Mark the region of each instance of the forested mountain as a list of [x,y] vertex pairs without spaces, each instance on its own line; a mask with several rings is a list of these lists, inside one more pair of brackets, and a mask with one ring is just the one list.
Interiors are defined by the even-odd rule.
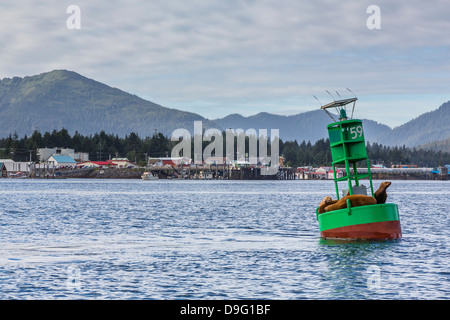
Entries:
[[85,77],[74,72],[63,70],[56,70],[47,73],[23,78],[18,77],[1,79],[0,84],[0,136],[4,137],[15,132],[20,135],[30,134],[37,129],[42,132],[65,128],[72,133],[76,131],[85,134],[94,134],[103,130],[107,133],[117,134],[121,136],[134,132],[143,136],[152,136],[155,130],[169,136],[175,128],[193,128],[193,121],[202,120],[204,127],[211,127],[211,122],[197,114],[166,108],[154,103]]
[[[416,147],[420,145],[431,143],[435,148],[444,145],[441,143],[433,143],[434,141],[450,139],[450,101],[445,103],[435,110],[424,114],[400,126],[393,129],[385,125],[371,120],[363,119],[364,132],[366,141],[373,142],[377,142],[387,146],[399,146]],[[320,139],[327,137],[326,125],[332,121],[321,109],[290,116],[283,116],[266,113],[260,113],[256,115],[248,117],[244,117],[238,114],[233,114],[221,119],[215,119],[214,122],[218,124],[223,128],[241,128],[245,130],[249,128],[257,129],[260,128],[279,128],[281,137],[286,140],[308,141],[315,142]]]
[[439,108],[433,111],[425,113],[414,119],[400,126],[395,128],[390,132],[384,133],[377,138],[377,141],[386,145],[396,145],[400,146],[404,145],[411,147],[430,143],[450,138],[450,100],[439,107]]
[[425,150],[437,151],[441,151],[450,153],[450,138],[448,138],[446,139],[432,142],[422,145],[421,145],[416,148],[421,148]]
[[[281,138],[286,141],[309,141],[313,143],[327,137],[326,125],[332,121],[323,110],[316,110],[289,116],[276,115],[263,112],[249,117],[233,114],[221,119],[209,120],[197,114],[164,107],[70,71],[57,70],[35,76],[7,78],[0,80],[0,138],[16,133],[20,136],[32,134],[36,130],[43,132],[55,130],[67,129],[69,133],[94,134],[102,131],[122,137],[131,133],[135,133],[142,137],[152,136],[156,132],[169,136],[176,128],[186,128],[192,132],[194,120],[203,121],[203,128],[217,128],[223,131],[228,128],[255,129],[279,129]],[[363,120],[366,141],[380,143],[387,146],[404,146],[413,147],[430,143],[435,149],[443,144],[433,142],[450,138],[450,100],[436,110],[424,114],[394,129],[371,120]]]
[[[326,126],[332,121],[323,110],[316,110],[289,116],[276,115],[263,112],[253,116],[245,117],[238,114],[233,114],[221,119],[212,120],[222,128],[240,128],[244,130],[251,128],[256,130],[261,129],[279,129],[281,138],[285,140],[310,141],[313,143],[320,139],[328,137]],[[379,136],[389,133],[392,129],[387,126],[371,120],[363,120],[366,141],[376,141]]]

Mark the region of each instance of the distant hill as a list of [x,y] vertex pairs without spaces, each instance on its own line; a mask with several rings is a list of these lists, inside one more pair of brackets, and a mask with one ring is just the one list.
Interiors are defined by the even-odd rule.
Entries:
[[443,140],[450,138],[450,100],[439,107],[439,108],[433,111],[425,113],[414,119],[409,121],[406,123],[393,129],[391,132],[387,132],[378,136],[378,141],[383,144],[388,145],[395,145],[411,147],[430,143]]
[[[366,141],[376,142],[389,146],[402,146],[413,147],[430,143],[450,138],[450,101],[445,103],[435,110],[424,114],[400,126],[393,129],[388,126],[372,120],[363,119],[364,130]],[[272,128],[276,128],[280,129],[280,135],[283,140],[296,140],[300,142],[304,140],[314,142],[319,139],[327,137],[326,125],[332,122],[326,113],[321,110],[316,110],[289,116],[283,116],[266,113],[260,113],[254,116],[244,117],[238,114],[233,114],[223,118],[212,120],[223,128],[241,128],[245,130],[251,128],[255,129],[264,128],[268,129]],[[435,142],[434,147],[443,145]]]
[[[277,115],[266,113],[260,113],[254,116],[244,117],[238,114],[233,114],[223,118],[212,120],[217,124],[223,128],[240,128],[244,130],[251,128],[256,129],[279,129],[282,140],[297,140],[299,143],[304,140],[314,142],[320,139],[328,137],[326,126],[332,121],[324,111],[320,110],[315,110],[294,115],[288,116]],[[375,141],[379,136],[390,132],[392,129],[386,125],[380,124],[372,120],[363,120],[366,141]]]
[[281,138],[284,140],[311,140],[311,142],[315,141],[324,137],[327,135],[326,125],[328,121],[326,115],[323,111],[317,110],[303,113],[291,116],[286,116],[270,114],[265,112],[259,113],[253,116],[245,117],[238,114],[233,114],[221,119],[214,119],[213,122],[214,122],[224,129],[229,128],[240,128],[244,130],[252,128],[256,130],[261,129],[279,129]]
[[179,128],[191,129],[195,120],[202,120],[204,127],[216,127],[209,120],[202,117],[198,114],[167,108],[80,75],[74,72],[63,70],[56,70],[35,76],[7,78],[0,80],[0,136],[6,136],[15,132],[20,136],[31,133],[37,129],[42,132],[65,128],[72,133],[77,131],[83,134],[92,134],[103,130],[107,133],[113,133],[122,136],[134,132],[144,137],[152,135],[156,130],[166,135],[170,135],[174,129]]
[[[165,107],[85,77],[75,72],[64,70],[57,70],[34,76],[7,78],[0,80],[0,138],[16,132],[19,136],[30,135],[35,129],[44,132],[65,128],[72,134],[76,131],[82,134],[93,134],[101,131],[124,136],[134,131],[142,137],[151,136],[156,131],[168,136],[177,128],[185,128],[192,132],[194,120],[203,121],[203,128],[217,128],[223,130],[228,128],[255,129],[279,129],[281,138],[285,141],[292,140],[314,142],[327,136],[326,125],[332,121],[323,110],[316,110],[289,116],[276,115],[263,112],[249,117],[233,114],[220,119],[209,120],[197,114]],[[366,140],[392,146],[397,145],[410,147],[430,144],[436,148],[443,144],[435,142],[450,139],[450,100],[434,111],[426,113],[394,129],[374,121],[363,119]]]

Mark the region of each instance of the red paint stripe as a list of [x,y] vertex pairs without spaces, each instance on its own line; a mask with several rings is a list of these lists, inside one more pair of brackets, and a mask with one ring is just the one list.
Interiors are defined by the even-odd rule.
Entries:
[[325,230],[321,232],[321,237],[326,238],[335,238],[358,239],[398,239],[402,237],[400,221],[396,220],[394,221],[386,221],[355,225],[348,226]]

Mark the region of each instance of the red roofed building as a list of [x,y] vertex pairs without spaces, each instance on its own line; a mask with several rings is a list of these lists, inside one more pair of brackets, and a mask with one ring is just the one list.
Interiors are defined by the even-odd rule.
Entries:
[[[334,179],[334,175],[332,167],[326,166],[325,166],[318,168],[315,172],[316,176],[320,179]],[[339,178],[343,177],[344,173],[343,170],[336,168],[336,177]]]
[[[336,178],[340,178],[343,177],[344,173],[344,171],[337,168],[336,169]],[[328,179],[334,179],[334,174],[332,169],[331,168],[328,172]]]
[[328,173],[331,169],[332,171],[332,167],[320,167],[314,172],[317,178],[322,179],[328,179]]

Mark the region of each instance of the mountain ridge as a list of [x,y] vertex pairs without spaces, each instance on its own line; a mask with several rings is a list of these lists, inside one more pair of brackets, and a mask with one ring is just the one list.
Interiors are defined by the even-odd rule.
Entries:
[[[202,121],[204,128],[216,128],[222,130],[229,128],[254,129],[279,129],[281,139],[286,140],[308,141],[313,142],[327,137],[326,125],[332,120],[321,110],[314,110],[288,116],[262,112],[246,117],[236,113],[220,118],[211,120],[197,114],[163,106],[81,75],[73,71],[60,69],[32,76],[5,78],[0,80],[0,136],[6,136],[15,132],[20,135],[31,134],[34,130],[45,131],[58,130],[64,128],[73,133],[77,131],[83,134],[94,134],[103,131],[123,136],[133,132],[143,136],[151,136],[157,131],[169,136],[176,128],[185,128],[192,132],[194,121]],[[446,124],[450,123],[450,100],[435,110],[423,114],[395,128],[367,119],[363,119],[366,140],[390,146],[395,145],[413,147],[444,140],[450,137],[450,130]],[[441,144],[434,144],[435,148]]]
[[424,113],[417,117],[403,124],[392,129],[392,132],[388,135],[384,134],[379,136],[379,141],[387,145],[404,145],[408,147],[413,147],[430,143],[437,141],[444,140],[450,137],[450,101],[447,101],[435,110]]
[[[213,119],[212,121],[225,128],[231,127],[246,130],[250,128],[280,128],[280,134],[284,140],[296,140],[300,142],[304,140],[314,142],[320,139],[327,137],[327,131],[326,127],[330,122],[330,118],[321,110],[313,110],[289,116],[279,115],[275,115],[268,113],[259,113],[255,115],[246,117],[238,114],[233,114],[220,119]],[[377,122],[373,120],[366,119],[362,119],[364,126],[366,140],[371,141],[376,141],[377,137],[386,132],[393,130],[386,125]]]
[[[30,134],[35,130],[49,131],[63,127],[72,132],[76,131],[86,134],[92,134],[102,130],[122,136],[134,132],[144,136],[153,134],[155,130],[167,134],[180,127],[192,127],[193,121],[202,121],[205,127],[212,127],[216,124],[197,114],[165,107],[115,88],[85,77],[73,71],[61,70],[56,70],[34,76],[7,78],[0,80],[0,136],[4,136],[14,132],[21,134]],[[15,124],[13,129],[11,124]]]

